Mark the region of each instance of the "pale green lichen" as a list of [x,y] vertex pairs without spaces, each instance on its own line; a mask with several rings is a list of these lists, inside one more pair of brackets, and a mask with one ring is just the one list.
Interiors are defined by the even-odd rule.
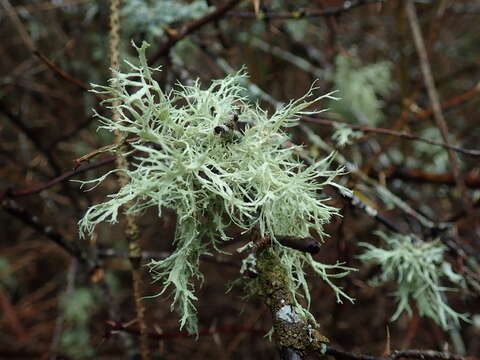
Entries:
[[[446,291],[455,291],[465,286],[465,282],[462,276],[454,272],[444,258],[445,247],[439,241],[425,242],[411,237],[394,234],[389,235],[380,232],[376,233],[387,243],[385,249],[379,248],[367,243],[361,243],[362,246],[368,248],[366,252],[360,256],[361,260],[367,263],[378,264],[382,267],[381,273],[372,283],[375,287],[393,280],[396,284],[397,289],[393,294],[397,303],[397,309],[390,320],[394,321],[405,311],[411,315],[412,311],[410,303],[411,298],[415,303],[421,316],[426,316],[431,318],[445,329],[452,327],[458,327],[460,320],[469,321],[467,314],[460,314],[450,307],[445,296]],[[447,287],[443,285],[446,279],[455,286]]]
[[335,131],[332,135],[332,139],[336,142],[337,146],[341,148],[351,144],[355,140],[363,137],[363,133],[359,131],[355,131],[344,124],[338,122],[335,126]]
[[[326,184],[337,186],[332,179],[342,171],[329,169],[331,156],[308,167],[297,156],[298,147],[283,147],[287,136],[283,129],[296,125],[301,115],[317,113],[305,110],[328,95],[307,100],[311,93],[276,110],[271,116],[246,98],[239,82],[245,75],[241,73],[215,81],[204,91],[196,81],[193,86],[179,86],[166,95],[152,76],[156,70],[147,66],[145,54],[146,42],[138,50],[140,60],[138,67],[128,63],[130,70],[125,73],[118,72],[109,86],[95,86],[96,91],[108,95],[110,104],[119,102],[120,122],[99,115],[103,128],[112,131],[118,130],[130,138],[139,137],[128,149],[132,154],[131,169],[116,169],[88,183],[99,183],[114,172],[124,171],[131,181],[116,193],[109,195],[110,200],[90,207],[80,222],[80,236],[90,235],[98,223],[116,223],[120,209],[128,203],[127,213],[138,214],[151,207],[157,208],[159,217],[165,207],[175,210],[177,217],[174,252],[164,260],[150,262],[149,267],[154,280],[162,282],[162,294],[172,285],[174,296],[172,307],[177,306],[181,315],[180,326],[186,325],[189,332],[196,332],[194,279],[203,279],[198,267],[200,256],[209,254],[219,243],[230,239],[225,230],[233,223],[247,232],[256,227],[263,237],[271,238],[275,249],[290,276],[290,292],[302,290],[309,302],[309,292],[303,268],[307,264],[334,288],[338,296],[348,297],[330,281],[331,277],[345,276],[349,269],[340,265],[326,265],[316,262],[310,255],[282,247],[276,240],[277,235],[286,235],[302,238],[309,237],[311,230],[324,237],[323,227],[338,210],[326,204],[320,192]],[[341,272],[333,275],[326,272],[339,268]]]
[[335,62],[334,86],[339,92],[344,101],[332,102],[329,105],[332,111],[338,113],[345,121],[372,126],[376,126],[382,119],[382,109],[384,104],[381,96],[385,96],[392,90],[391,69],[391,63],[385,61],[362,66],[359,59],[354,53],[349,56],[343,55],[338,55]]

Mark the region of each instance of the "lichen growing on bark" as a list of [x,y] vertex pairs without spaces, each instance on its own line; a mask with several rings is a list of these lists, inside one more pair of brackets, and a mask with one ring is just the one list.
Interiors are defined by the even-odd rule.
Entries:
[[322,110],[307,110],[323,98],[332,98],[328,95],[313,97],[313,88],[303,97],[283,105],[271,114],[250,101],[245,95],[246,91],[240,84],[245,73],[232,74],[223,79],[213,81],[206,89],[197,81],[191,86],[178,85],[174,90],[166,94],[154,78],[157,69],[148,67],[145,54],[147,43],[138,49],[139,65],[128,64],[129,72],[118,72],[109,86],[95,86],[96,91],[107,96],[106,103],[115,107],[120,116],[119,122],[99,115],[102,129],[120,132],[130,139],[129,147],[112,149],[132,158],[129,169],[115,169],[88,183],[99,184],[110,174],[121,171],[128,176],[129,182],[115,193],[109,195],[106,201],[90,207],[80,222],[80,236],[90,235],[98,223],[116,223],[124,205],[129,203],[127,214],[140,215],[148,208],[156,208],[160,217],[165,208],[173,209],[178,216],[173,251],[170,256],[161,260],[153,260],[148,264],[153,280],[162,283],[161,294],[172,288],[173,297],[172,308],[177,308],[181,315],[180,324],[193,333],[197,331],[195,286],[204,279],[199,267],[200,257],[211,255],[221,243],[230,240],[225,230],[234,224],[247,233],[256,227],[262,236],[271,240],[290,281],[288,290],[295,300],[295,293],[302,292],[308,304],[310,298],[304,267],[308,266],[333,288],[339,302],[341,297],[350,298],[331,282],[331,278],[345,276],[350,269],[339,264],[327,265],[315,261],[310,255],[280,246],[276,236],[307,237],[313,232],[323,239],[323,227],[339,210],[327,204],[321,190],[327,185],[339,186],[332,180],[342,173],[341,169],[330,169],[331,155],[307,167],[299,157],[300,146],[283,146],[288,139],[286,128],[295,126],[302,115],[318,113]]
[[291,280],[288,275],[277,254],[269,247],[258,252],[256,264],[259,284],[259,295],[263,296],[265,302],[269,308],[272,314],[274,331],[277,344],[279,347],[294,349],[298,351],[308,351],[323,352],[326,344],[330,341],[318,331],[318,324],[311,321],[305,316],[303,309],[300,308],[290,290],[291,284]]

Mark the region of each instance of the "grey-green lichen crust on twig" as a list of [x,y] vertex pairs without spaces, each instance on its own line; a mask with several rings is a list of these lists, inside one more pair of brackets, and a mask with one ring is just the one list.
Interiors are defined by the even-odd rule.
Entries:
[[319,332],[316,322],[310,320],[304,309],[299,306],[290,290],[290,285],[291,279],[286,271],[284,266],[281,262],[279,257],[271,247],[258,252],[257,256],[256,267],[258,275],[259,294],[263,297],[272,314],[276,341],[279,347],[294,349],[300,351],[308,350],[323,353],[329,340]]
[[[172,284],[174,297],[172,307],[177,306],[181,315],[181,326],[187,325],[189,332],[196,332],[194,281],[202,278],[198,265],[200,256],[210,254],[220,242],[230,240],[225,228],[233,224],[247,232],[255,227],[259,229],[261,236],[270,238],[292,277],[290,291],[302,290],[309,300],[308,288],[302,266],[308,264],[334,287],[329,278],[344,276],[349,269],[340,266],[340,274],[328,274],[329,269],[337,270],[336,265],[324,265],[313,260],[311,256],[297,251],[286,251],[276,240],[277,235],[309,238],[311,230],[324,237],[323,227],[338,210],[326,204],[320,192],[326,184],[336,185],[333,180],[342,170],[329,170],[331,156],[308,167],[297,156],[298,147],[284,148],[283,143],[288,139],[284,129],[296,125],[301,115],[319,113],[305,110],[321,99],[332,97],[327,95],[307,100],[312,96],[313,87],[304,97],[286,104],[270,115],[248,99],[238,81],[246,75],[239,73],[214,82],[206,89],[202,89],[198,81],[191,86],[178,85],[175,90],[165,94],[153,77],[156,70],[146,64],[145,49],[149,46],[145,43],[138,49],[139,65],[127,64],[130,71],[117,73],[108,86],[95,86],[95,91],[108,95],[107,104],[119,103],[120,122],[98,115],[103,128],[112,131],[118,130],[130,138],[139,138],[128,149],[134,154],[130,169],[115,169],[94,180],[84,182],[98,184],[114,172],[125,171],[129,178],[129,183],[110,196],[108,201],[90,207],[80,222],[80,236],[90,235],[98,223],[117,223],[119,209],[126,203],[131,203],[126,213],[139,214],[149,207],[157,207],[159,217],[165,207],[175,210],[177,217],[174,252],[164,260],[150,262],[149,267],[154,281],[162,281],[162,294]],[[338,298],[346,295],[334,286]]]

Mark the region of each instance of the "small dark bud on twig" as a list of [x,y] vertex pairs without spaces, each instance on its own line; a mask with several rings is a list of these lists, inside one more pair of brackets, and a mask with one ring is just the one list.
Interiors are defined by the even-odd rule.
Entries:
[[297,238],[290,236],[282,236],[277,238],[280,243],[285,246],[296,250],[312,254],[317,254],[320,249],[320,245],[315,239],[311,238]]

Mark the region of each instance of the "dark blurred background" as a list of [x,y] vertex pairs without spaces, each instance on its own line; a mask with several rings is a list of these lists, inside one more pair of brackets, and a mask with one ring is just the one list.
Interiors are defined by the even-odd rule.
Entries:
[[[135,53],[130,41],[148,41],[151,64],[164,68],[157,76],[164,90],[199,78],[204,84],[245,67],[250,76],[247,86],[253,99],[270,111],[279,103],[302,96],[316,79],[317,94],[338,90],[339,101],[319,104],[330,110],[322,114],[323,123],[301,122],[307,128],[292,128],[292,141],[304,145],[310,156],[326,156],[334,148],[357,170],[337,180],[377,210],[382,218],[373,218],[329,188],[330,204],[340,208],[342,215],[326,227],[330,237],[316,257],[326,264],[340,260],[360,270],[336,282],[357,302],[337,304],[332,290],[318,278],[311,276],[312,312],[333,344],[349,351],[382,355],[389,340],[391,349],[432,349],[472,355],[480,354],[479,267],[466,265],[478,258],[480,246],[479,199],[480,177],[478,156],[457,151],[460,182],[456,178],[446,148],[382,133],[374,129],[388,129],[443,143],[426,89],[404,1],[277,0],[242,1],[226,13],[184,35],[185,28],[229,1],[129,1],[121,1],[121,58],[135,62]],[[109,117],[109,113],[89,90],[91,83],[105,84],[109,77],[109,2],[102,0],[0,0],[0,227],[0,359],[136,359],[138,335],[126,246],[121,226],[99,226],[93,239],[79,240],[77,223],[88,207],[118,189],[114,176],[93,191],[84,192],[74,180],[90,180],[113,168],[110,154],[102,154],[76,168],[74,160],[114,141],[111,134],[98,130],[92,109]],[[186,336],[178,330],[178,318],[165,295],[144,300],[151,348],[155,359],[274,359],[277,355],[274,344],[262,336],[271,328],[270,314],[260,298],[242,299],[241,287],[225,293],[229,283],[238,278],[243,256],[234,251],[247,242],[240,236],[222,248],[233,256],[217,255],[201,261],[206,280],[198,290],[199,338]],[[459,330],[443,331],[437,324],[415,312],[393,323],[388,321],[396,309],[391,294],[395,289],[394,283],[375,289],[368,282],[380,269],[360,264],[358,242],[382,243],[372,232],[385,229],[385,222],[393,224],[397,230],[414,233],[428,241],[439,237],[451,241],[447,258],[455,270],[469,279],[467,290],[448,295],[449,304],[459,312],[469,312],[474,320]],[[414,2],[451,144],[464,149],[480,148],[479,104],[480,80],[480,5],[479,1],[425,0]],[[139,217],[145,261],[170,253],[175,226],[175,214],[167,210],[160,220],[154,210]],[[434,224],[448,224],[448,237],[438,225],[430,228],[393,202],[389,194],[394,194]],[[347,145],[338,142],[338,122],[354,126],[355,135]],[[155,295],[161,286],[151,283],[145,270],[144,295]],[[312,143],[308,128],[325,142],[322,146]],[[390,192],[382,197],[377,186],[386,186]]]

